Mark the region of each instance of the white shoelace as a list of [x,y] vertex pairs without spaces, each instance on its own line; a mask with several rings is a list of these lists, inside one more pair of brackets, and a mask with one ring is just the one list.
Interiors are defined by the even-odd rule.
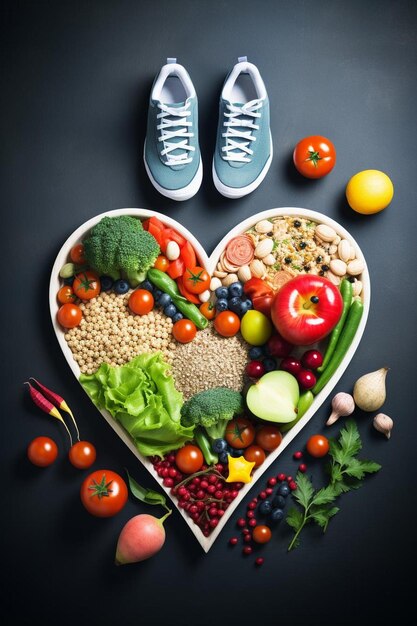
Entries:
[[[227,161],[234,161],[247,163],[251,161],[251,157],[253,150],[249,147],[251,142],[256,140],[255,136],[251,134],[251,130],[259,130],[259,125],[255,124],[253,119],[241,119],[245,116],[252,118],[260,118],[262,114],[258,111],[262,106],[262,101],[258,100],[253,100],[245,104],[238,106],[231,103],[226,104],[229,112],[225,112],[224,116],[230,120],[223,123],[228,130],[221,135],[226,139],[226,144],[221,150],[226,154],[222,154],[222,158]],[[247,127],[250,130],[240,130]]]
[[[189,151],[194,151],[196,147],[189,145],[189,139],[194,136],[194,132],[188,132],[188,128],[192,126],[192,122],[185,119],[191,115],[190,106],[190,102],[180,107],[171,107],[162,103],[158,103],[158,107],[162,111],[157,115],[157,119],[161,119],[161,123],[156,128],[161,131],[161,135],[157,140],[164,143],[164,147],[160,154],[166,157],[166,165],[170,166],[177,165],[183,165],[191,162],[192,158],[189,155]],[[175,150],[181,150],[181,153],[170,154]],[[179,138],[179,141],[169,141],[175,138]],[[168,130],[173,128],[174,126],[176,130]]]

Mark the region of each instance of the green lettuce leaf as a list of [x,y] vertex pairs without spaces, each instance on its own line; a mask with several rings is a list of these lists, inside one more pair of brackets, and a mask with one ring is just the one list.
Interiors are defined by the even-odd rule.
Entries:
[[79,381],[95,405],[100,409],[104,408],[118,421],[129,434],[140,452],[146,456],[156,455],[161,457],[168,452],[182,447],[188,440],[192,439],[194,427],[183,427],[180,421],[180,413],[183,402],[183,395],[176,390],[169,366],[164,360],[161,353],[141,354],[122,367],[112,367],[105,363],[92,375],[81,375]]

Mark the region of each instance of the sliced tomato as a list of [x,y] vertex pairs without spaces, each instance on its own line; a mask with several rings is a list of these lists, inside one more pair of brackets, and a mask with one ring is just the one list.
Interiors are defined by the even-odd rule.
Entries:
[[179,258],[170,263],[166,273],[174,280],[177,279],[182,276],[185,270],[185,267],[183,261]]
[[274,294],[273,290],[264,280],[259,278],[253,277],[244,284],[244,293],[250,297],[253,301],[253,298],[264,296],[273,296]]
[[184,285],[183,277],[181,276],[177,278],[177,284],[181,295],[191,302],[195,304],[202,304],[197,296],[198,295],[193,294],[186,289]]
[[197,265],[197,260],[195,251],[193,247],[189,241],[187,241],[181,249],[180,257],[184,263],[186,268],[193,267]]
[[263,296],[256,296],[252,298],[253,308],[258,311],[263,313],[265,315],[270,318],[271,316],[271,307],[274,296],[272,295],[267,295]]

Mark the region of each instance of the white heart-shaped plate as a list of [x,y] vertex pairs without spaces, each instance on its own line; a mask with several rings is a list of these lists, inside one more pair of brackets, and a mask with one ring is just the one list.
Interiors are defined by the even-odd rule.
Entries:
[[[103,213],[87,221],[71,234],[63,245],[58,254],[51,273],[49,297],[52,322],[56,336],[70,368],[77,379],[80,375],[80,370],[64,337],[64,333],[57,321],[58,306],[56,295],[60,285],[59,272],[62,266],[67,262],[71,248],[85,237],[90,229],[105,216],[130,215],[145,219],[154,215],[167,225],[175,229],[187,239],[194,247],[201,263],[211,275],[215,269],[221,253],[232,238],[246,231],[260,220],[282,216],[299,216],[332,227],[341,237],[349,240],[355,248],[357,258],[363,260],[365,268],[361,277],[363,287],[361,296],[364,304],[364,312],[358,329],[351,345],[338,369],[326,386],[315,398],[312,405],[300,421],[288,432],[284,435],[282,442],[278,449],[268,455],[264,463],[256,470],[253,480],[241,489],[237,498],[232,502],[214,530],[209,537],[205,537],[200,529],[187,514],[184,510],[177,508],[206,553],[209,550],[238,505],[265,471],[276,459],[303,428],[321,406],[343,374],[350,362],[359,344],[366,325],[370,303],[370,284],[369,275],[364,256],[358,245],[349,233],[339,224],[325,215],[308,209],[289,207],[284,207],[263,211],[246,219],[231,230],[221,241],[209,257],[194,235],[179,223],[168,216],[149,210],[133,208],[120,209]],[[165,487],[155,471],[149,459],[139,453],[126,432],[111,416],[106,410],[100,410],[103,416],[132,452],[148,470],[176,506],[178,501],[170,495],[169,489]]]

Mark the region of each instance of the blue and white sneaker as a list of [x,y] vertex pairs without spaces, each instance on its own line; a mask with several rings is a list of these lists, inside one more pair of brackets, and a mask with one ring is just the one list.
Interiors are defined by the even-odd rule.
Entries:
[[270,129],[269,101],[264,82],[257,67],[247,61],[247,57],[239,57],[238,62],[226,78],[220,98],[219,119],[216,144],[212,169],[214,184],[219,192],[229,198],[239,198],[250,193],[257,188],[265,177],[271,164],[273,153],[272,139]]
[[147,173],[154,187],[163,195],[174,200],[182,201],[193,197],[200,187],[202,179],[202,164],[198,138],[198,106],[196,92],[190,77],[184,67],[176,62],[176,58],[167,58],[167,64],[162,67],[154,82],[151,93],[148,112],[147,134],[144,147],[144,162]]

